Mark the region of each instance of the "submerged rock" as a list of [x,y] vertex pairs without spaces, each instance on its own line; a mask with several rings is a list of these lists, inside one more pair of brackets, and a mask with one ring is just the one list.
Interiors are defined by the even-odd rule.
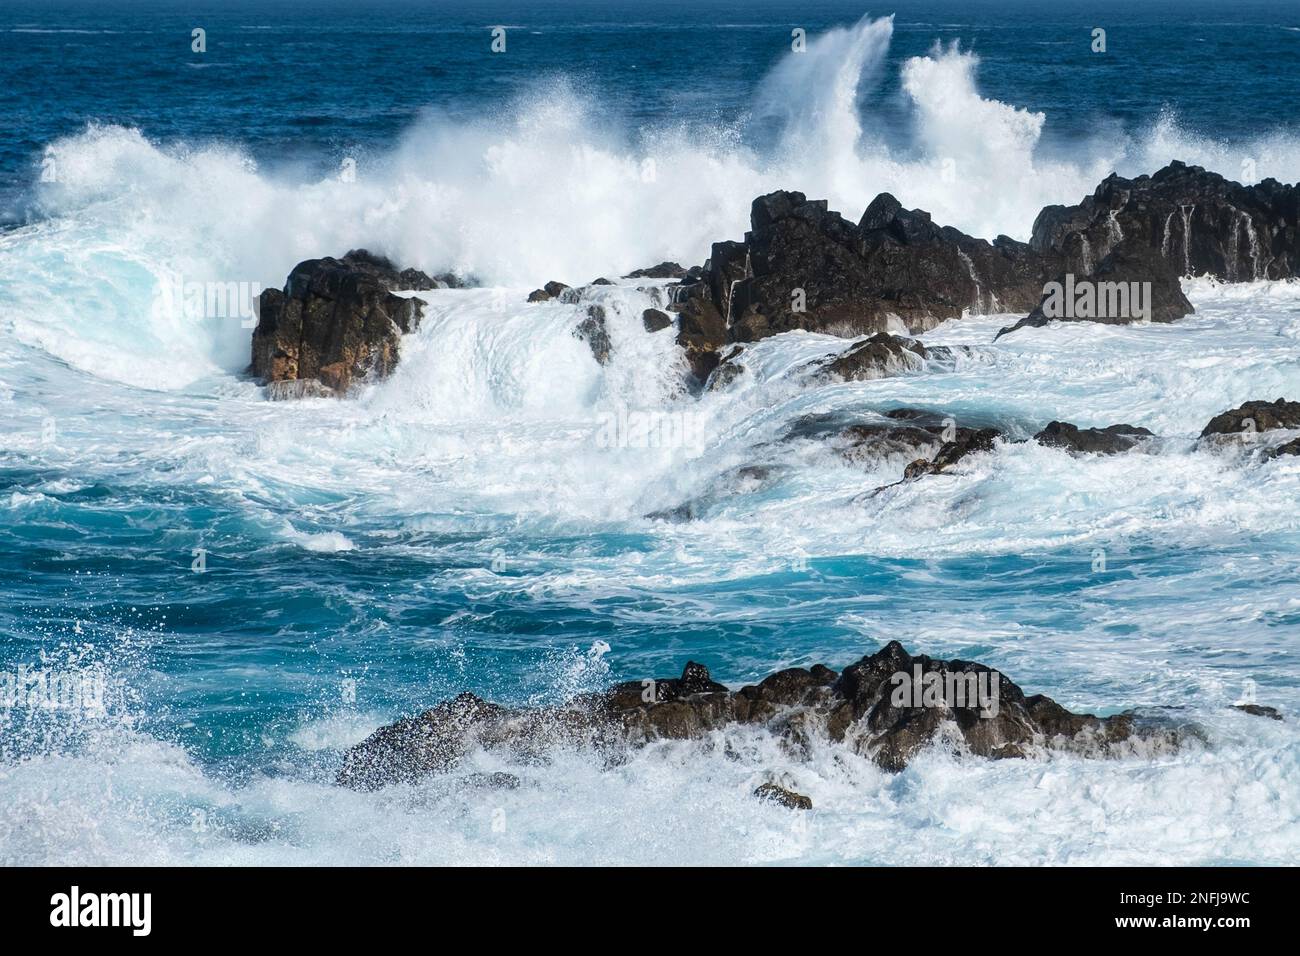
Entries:
[[788,809],[809,810],[813,808],[812,800],[807,796],[784,788],[774,783],[769,782],[761,785],[753,791],[753,796],[765,802],[775,803]]
[[941,473],[971,454],[979,452],[989,452],[993,450],[995,441],[1002,436],[997,429],[987,428],[975,429],[959,428],[955,437],[951,440],[944,443],[932,459],[918,459],[907,466],[904,473],[904,480],[913,480],[928,475]]
[[1300,456],[1300,438],[1295,438],[1273,449],[1269,457],[1275,458],[1285,456]]
[[[251,372],[265,383],[312,382],[298,387],[303,395],[322,394],[322,390],[341,396],[364,377],[385,378],[397,366],[400,336],[416,329],[422,317],[422,301],[393,294],[394,289],[429,289],[441,287],[437,281],[414,269],[399,270],[388,260],[359,249],[342,257],[307,260],[294,267],[283,290],[264,290],[259,300],[259,320],[253,336]],[[293,388],[279,385],[277,397],[293,397]]]
[[883,332],[879,332],[837,355],[818,363],[819,372],[822,376],[847,381],[871,380],[921,370],[928,351],[919,341]]
[[1245,703],[1247,704],[1234,704],[1233,707],[1250,715],[1262,717],[1278,721],[1284,720],[1281,714],[1276,708],[1264,705]]
[[609,363],[612,349],[606,325],[606,314],[603,305],[589,305],[586,316],[574,330],[574,334],[588,344],[597,362],[603,366]]
[[[628,749],[661,739],[689,740],[740,726],[760,727],[780,738],[792,756],[808,753],[814,735],[867,757],[889,772],[902,770],[921,750],[933,745],[988,758],[1023,758],[1044,750],[1063,750],[1091,756],[1116,755],[1140,748],[1175,747],[1192,731],[1185,727],[1143,720],[1132,712],[1104,718],[1071,712],[1044,695],[1029,696],[1000,672],[976,663],[909,655],[896,641],[838,672],[822,665],[782,670],[735,692],[714,681],[703,664],[688,662],[680,677],[623,682],[603,692],[581,695],[556,708],[508,708],[465,693],[426,712],[386,726],[346,752],[337,782],[363,790],[449,771],[473,748],[479,747],[524,759],[543,759],[547,749],[559,746],[588,747],[614,761]],[[784,791],[799,805],[801,795]]]
[[709,376],[705,384],[705,391],[717,391],[724,390],[739,378],[747,373],[745,366],[736,361],[743,352],[743,347],[737,345],[724,357]]
[[294,379],[269,382],[266,387],[266,396],[269,401],[282,401],[297,400],[307,398],[331,398],[338,397],[338,393],[315,379]]
[[1147,429],[1124,424],[1111,425],[1104,428],[1081,428],[1068,422],[1052,421],[1033,437],[1042,445],[1063,448],[1076,453],[1115,454],[1129,450],[1146,437],[1154,437],[1152,432]]

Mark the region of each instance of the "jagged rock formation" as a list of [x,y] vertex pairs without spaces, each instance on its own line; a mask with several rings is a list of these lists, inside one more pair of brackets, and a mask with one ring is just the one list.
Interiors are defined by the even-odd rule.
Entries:
[[1001,236],[991,243],[933,223],[925,211],[907,211],[888,193],[876,198],[856,225],[828,209],[825,201],[807,199],[802,193],[780,191],[755,199],[751,212],[751,228],[743,242],[716,242],[706,267],[684,279],[675,306],[684,316],[679,340],[694,364],[702,364],[699,355],[732,342],[749,342],[782,332],[800,329],[851,337],[890,330],[922,331],[967,311],[1029,311],[1041,300],[1043,284],[1060,263],[1046,261],[1026,245]]
[[355,249],[341,258],[310,259],[296,265],[282,290],[263,290],[259,300],[259,320],[253,336],[251,373],[273,388],[273,397],[286,398],[327,394],[342,395],[365,377],[384,378],[397,366],[400,336],[418,328],[423,306],[420,300],[393,294],[393,290],[426,290],[445,287],[448,283],[412,269],[398,270],[388,259]]
[[1175,161],[1152,175],[1129,180],[1112,174],[1077,206],[1045,206],[1034,222],[1030,244],[1037,252],[1063,258],[1066,271],[1088,276],[1112,251],[1120,249],[1145,262],[1157,258],[1169,263],[1177,275],[1209,275],[1228,282],[1300,276],[1300,188],[1270,179],[1247,187],[1201,168]]
[[[1023,758],[1041,750],[1065,750],[1097,757],[1139,747],[1176,747],[1192,730],[1127,713],[1105,718],[1070,712],[1044,695],[1029,696],[1000,672],[976,663],[910,655],[896,641],[838,672],[822,665],[782,670],[735,692],[713,680],[705,666],[689,661],[680,677],[626,682],[599,693],[582,695],[556,708],[509,708],[463,694],[419,715],[382,728],[347,752],[337,782],[363,790],[449,771],[474,747],[496,750],[520,759],[544,759],[546,751],[558,745],[589,747],[614,759],[621,751],[660,739],[690,740],[736,725],[760,726],[781,738],[792,758],[807,754],[819,738],[851,749],[890,771],[901,771],[925,747],[939,745],[987,758]],[[786,800],[772,790],[761,795]],[[803,805],[793,793],[792,805]]]

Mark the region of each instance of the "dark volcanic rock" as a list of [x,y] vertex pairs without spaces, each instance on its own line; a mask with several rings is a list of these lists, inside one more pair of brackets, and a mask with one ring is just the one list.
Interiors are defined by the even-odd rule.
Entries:
[[826,201],[810,201],[801,193],[780,191],[754,200],[749,234],[724,258],[729,270],[720,275],[717,244],[709,266],[714,304],[728,320],[733,341],[749,341],[797,328],[852,337],[900,326],[918,332],[970,311],[1029,311],[1040,299],[1044,281],[1056,271],[1056,263],[1003,236],[991,243],[933,223],[925,211],[905,211],[894,197],[882,193],[869,207],[857,225],[828,210]]
[[[693,739],[737,725],[756,725],[779,737],[793,757],[808,753],[809,736],[816,734],[847,747],[891,771],[901,770],[923,749],[936,744],[990,758],[1026,757],[1043,750],[1063,750],[1094,756],[1122,753],[1136,745],[1177,747],[1188,729],[1144,722],[1131,713],[1104,718],[1070,712],[1046,696],[1028,696],[1002,673],[976,663],[909,655],[896,641],[837,673],[826,666],[786,669],[735,692],[712,680],[706,667],[690,661],[679,678],[628,681],[603,692],[583,695],[557,708],[504,708],[466,693],[422,714],[382,728],[346,752],[338,783],[365,790],[448,771],[474,746],[542,759],[548,746],[590,746],[616,760],[618,753],[656,739]],[[786,801],[773,789],[758,795]],[[795,805],[803,805],[799,794],[789,794]]]
[[820,374],[846,381],[856,381],[876,379],[920,370],[927,355],[927,349],[918,341],[880,331],[836,356],[818,363]]
[[676,262],[665,261],[651,267],[636,270],[623,277],[631,279],[641,278],[664,279],[681,279],[687,275],[687,270]]
[[[571,292],[571,287],[561,282],[553,280],[548,282],[541,288],[533,290],[526,299],[530,303],[544,302],[554,299],[560,299],[566,301],[576,301],[576,295]],[[564,294],[567,292],[571,293],[568,297]]]
[[[705,266],[689,269],[672,291],[672,308],[691,312],[697,329],[681,341],[701,382],[711,370],[709,354],[729,343],[751,341],[795,329],[852,337],[902,328],[916,334],[966,311],[1028,315],[999,334],[1056,321],[1171,322],[1193,311],[1178,282],[1186,274],[1209,274],[1228,281],[1300,276],[1300,188],[1270,180],[1248,187],[1176,161],[1153,175],[1131,180],[1112,175],[1077,206],[1046,206],[1036,219],[1028,245],[999,235],[992,243],[937,224],[923,210],[906,210],[892,194],[877,195],[856,224],[801,193],[781,191],[755,198],[744,242],[716,242]],[[1049,282],[1095,286],[1063,310],[1050,293]],[[1123,299],[1135,282],[1143,294],[1141,304]],[[1094,295],[1092,309],[1084,308],[1087,295]]]
[[421,301],[392,294],[393,289],[428,289],[440,287],[436,281],[414,270],[397,270],[389,260],[356,249],[340,259],[328,258],[304,261],[293,269],[283,290],[264,290],[259,300],[259,321],[253,336],[251,373],[267,383],[314,380],[337,395],[344,395],[353,384],[368,376],[387,377],[397,365],[400,335],[415,330],[423,314]]
[[679,307],[677,344],[683,349],[692,373],[699,383],[703,384],[720,361],[719,349],[728,341],[726,324],[711,299],[705,296],[696,296],[688,299]]
[[924,476],[942,472],[972,453],[993,451],[995,439],[1000,438],[1000,431],[991,428],[975,429],[958,428],[956,438],[943,444],[932,460],[919,459],[908,465],[904,473],[905,480],[913,480]]
[[1233,707],[1250,715],[1264,717],[1278,721],[1282,721],[1283,717],[1275,708],[1263,705],[1255,704],[1234,704]]
[[574,331],[577,337],[587,342],[598,364],[607,365],[611,356],[611,345],[606,326],[606,314],[602,305],[590,305],[587,310],[587,314]]
[[761,785],[753,791],[753,795],[763,801],[777,804],[788,809],[810,810],[814,807],[811,798],[769,782]]
[[1270,457],[1275,458],[1285,456],[1300,456],[1300,438],[1295,438],[1273,449]]
[[665,313],[657,309],[649,308],[643,311],[642,317],[643,325],[646,331],[652,333],[660,331],[672,325],[672,319]]
[[[1177,272],[1168,261],[1154,254],[1135,254],[1128,245],[1113,250],[1091,274],[1061,274],[1052,279],[1060,293],[1045,292],[1042,300],[1026,318],[998,332],[994,340],[1025,327],[1043,327],[1054,321],[1111,324],[1128,324],[1141,321],[1172,322],[1194,312],[1193,306],[1182,291]],[[1092,296],[1091,300],[1080,300],[1080,296]]]
[[1259,401],[1249,401],[1238,407],[1215,416],[1203,429],[1201,437],[1216,435],[1236,435],[1261,432],[1274,429],[1287,429],[1300,428],[1300,402],[1291,402],[1279,397],[1275,402]]
[[1139,260],[1163,259],[1179,276],[1208,274],[1225,281],[1288,278],[1300,274],[1300,188],[1269,180],[1247,187],[1204,169],[1175,161],[1154,174],[1129,180],[1112,174],[1076,207],[1048,206],[1040,212],[1033,226],[1031,244],[1039,252],[1063,257],[1066,271],[1086,276],[1117,248]]
[[1153,433],[1147,429],[1124,424],[1117,424],[1102,428],[1081,429],[1077,426],[1067,422],[1053,421],[1033,437],[1039,443],[1047,446],[1064,448],[1071,451],[1082,453],[1113,454],[1127,451],[1144,438],[1153,437]]

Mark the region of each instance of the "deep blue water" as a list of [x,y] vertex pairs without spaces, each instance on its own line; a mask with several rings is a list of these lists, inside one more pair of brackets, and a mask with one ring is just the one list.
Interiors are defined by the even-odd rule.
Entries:
[[[336,805],[328,784],[342,747],[385,721],[466,689],[510,703],[553,701],[615,679],[671,675],[692,657],[734,685],[793,664],[846,664],[896,638],[915,651],[981,660],[1070,705],[1109,712],[1132,706],[1192,707],[1224,745],[1209,756],[1120,766],[1090,796],[1116,822],[1193,813],[1170,795],[1206,787],[1199,833],[1235,827],[1219,844],[1122,826],[1096,844],[1049,832],[1045,811],[1075,825],[1091,810],[1068,801],[1041,811],[1028,769],[971,797],[945,769],[892,783],[820,766],[817,792],[854,834],[839,860],[872,861],[881,833],[963,834],[959,808],[971,801],[1028,826],[1022,847],[961,841],[958,860],[1155,860],[1172,839],[1193,859],[1275,861],[1294,851],[1297,743],[1289,724],[1259,741],[1220,714],[1249,677],[1267,702],[1293,707],[1300,698],[1300,537],[1295,469],[1197,452],[1192,441],[1208,417],[1249,398],[1300,397],[1300,302],[1293,287],[1193,291],[1200,315],[1174,329],[1116,331],[990,348],[997,318],[935,333],[978,346],[981,361],[954,375],[790,395],[779,388],[701,401],[711,434],[704,457],[594,455],[580,436],[591,415],[621,401],[682,408],[658,377],[667,356],[627,347],[607,372],[571,352],[569,329],[520,306],[523,293],[567,267],[578,281],[667,256],[699,262],[710,239],[737,238],[753,191],[780,185],[862,199],[909,186],[972,229],[1024,231],[1043,201],[1075,201],[1113,161],[1136,173],[1173,158],[1217,163],[1229,175],[1246,159],[1291,182],[1300,174],[1300,3],[902,2],[870,10],[852,3],[696,2],[0,3],[0,329],[0,668],[105,669],[125,739],[93,740],[27,713],[0,715],[1,861],[113,860],[141,841],[155,860],[259,861],[443,859],[482,859],[496,851],[453,813],[430,822],[418,800],[387,830],[390,804]],[[151,320],[154,280],[169,270],[278,285],[294,261],[368,243],[434,270],[468,262],[506,288],[507,314],[470,295],[439,298],[399,377],[348,403],[269,404],[241,374],[248,332]],[[854,470],[809,448],[770,450],[794,418],[816,410],[867,415],[903,404],[955,410],[1027,437],[1050,419],[1149,425],[1172,444],[1122,467],[1010,447],[963,479],[937,480],[903,504],[849,504],[897,473]],[[888,48],[857,77],[865,162],[813,148],[793,164],[771,161],[802,114],[827,144],[847,118],[795,87],[762,86],[790,57],[790,30],[849,32],[864,14],[896,16]],[[789,471],[775,487],[713,502],[704,521],[673,527],[642,515],[715,490],[721,473],[770,453]],[[610,846],[548,831],[554,812],[540,796],[505,859],[622,859]],[[686,769],[667,830],[708,859],[727,856],[698,834],[726,830]],[[660,148],[661,192],[596,187],[640,163],[651,129],[687,131]],[[630,820],[663,804],[597,776],[580,796]],[[757,821],[731,812],[741,858],[826,860],[816,845],[764,857]],[[342,160],[381,170],[361,196],[329,190]],[[195,806],[228,821],[220,836],[184,843]],[[943,49],[955,42],[979,58],[974,83],[989,112],[961,85],[972,74]],[[905,87],[907,64],[925,57],[950,69]],[[357,845],[331,835],[326,821],[357,813]],[[929,169],[951,154],[962,172],[949,189]],[[1011,106],[1045,115],[1041,134],[1026,135]],[[41,188],[42,157],[54,145],[60,182]],[[571,130],[546,108],[587,111]],[[507,52],[489,50],[496,24],[507,27]],[[1107,30],[1107,52],[1090,51],[1092,28]],[[190,51],[192,28],[206,29],[206,53]],[[807,343],[771,343],[771,362]],[[628,316],[646,303],[625,291]]]
[[[238,141],[262,162],[337,165],[339,156],[388,142],[425,110],[472,118],[492,113],[547,76],[564,76],[599,98],[618,123],[658,123],[673,119],[732,121],[752,109],[756,81],[789,50],[791,28],[802,27],[811,36],[865,15],[896,14],[896,29],[886,68],[868,82],[890,122],[904,127],[910,119],[899,97],[897,65],[939,43],[958,42],[982,58],[981,85],[984,95],[1048,114],[1048,141],[1063,144],[1100,128],[1143,129],[1163,107],[1171,107],[1188,127],[1215,138],[1243,137],[1289,126],[1300,109],[1300,84],[1289,82],[1300,54],[1300,6],[1292,2],[1044,2],[1020,0],[896,2],[886,8],[849,2],[583,2],[478,3],[392,0],[277,2],[4,2],[0,4],[0,212],[17,216],[45,143],[95,122],[134,126],[159,139]],[[506,55],[492,55],[490,28],[507,26]],[[191,52],[191,29],[207,30],[207,53]],[[1106,54],[1091,52],[1091,30],[1107,29]]]

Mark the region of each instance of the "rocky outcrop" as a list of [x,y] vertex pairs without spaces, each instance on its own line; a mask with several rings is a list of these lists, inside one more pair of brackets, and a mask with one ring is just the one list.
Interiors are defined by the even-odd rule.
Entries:
[[1244,703],[1231,705],[1236,709],[1251,715],[1279,721],[1284,719],[1281,713],[1275,708],[1257,704]]
[[[340,259],[327,258],[304,261],[293,268],[283,290],[265,290],[259,298],[259,320],[253,336],[251,372],[283,397],[329,393],[341,396],[362,379],[387,377],[397,365],[401,335],[415,330],[421,320],[423,303],[418,299],[395,295],[393,290],[426,290],[445,287],[446,283],[412,269],[398,270],[388,259],[355,249]],[[277,383],[305,383],[292,386]]]
[[1204,169],[1175,161],[1152,175],[1129,179],[1112,174],[1077,206],[1045,206],[1034,222],[1030,244],[1038,253],[1063,258],[1066,272],[1089,276],[1108,255],[1119,249],[1133,259],[1149,264],[1157,260],[1167,263],[1177,276],[1209,275],[1228,282],[1300,276],[1300,188],[1269,179],[1247,187]]
[[1259,400],[1249,401],[1240,406],[1217,415],[1207,424],[1201,433],[1202,438],[1219,435],[1246,435],[1276,429],[1291,429],[1300,428],[1300,402],[1293,402],[1280,398],[1272,402]]
[[876,198],[857,225],[828,209],[825,200],[808,200],[802,193],[780,191],[755,199],[751,212],[751,228],[743,242],[715,243],[701,281],[692,283],[687,297],[707,296],[724,323],[725,335],[719,341],[749,342],[785,331],[806,330],[852,337],[902,327],[914,332],[924,330],[967,311],[1029,311],[1040,301],[1043,283],[1057,268],[1025,245],[1001,236],[991,243],[933,223],[925,211],[907,211],[888,193]]
[[[465,693],[419,715],[382,728],[346,752],[337,782],[363,790],[449,771],[476,746],[520,759],[543,759],[546,751],[558,745],[591,747],[613,759],[630,748],[661,739],[691,740],[738,725],[760,726],[778,737],[791,758],[807,757],[818,738],[865,756],[887,771],[900,771],[926,747],[939,746],[987,758],[1023,758],[1050,749],[1103,757],[1137,747],[1176,747],[1191,730],[1126,713],[1104,718],[1072,712],[1043,695],[1029,696],[1000,672],[976,663],[910,655],[896,641],[838,672],[824,666],[785,669],[734,692],[713,680],[705,666],[689,661],[680,677],[625,682],[599,693],[581,695],[556,708],[508,708]],[[785,798],[767,789],[760,795],[803,806],[798,794]]]
[[1097,454],[1114,454],[1128,451],[1145,438],[1153,437],[1153,433],[1147,429],[1124,424],[1111,425],[1104,428],[1082,428],[1067,422],[1053,421],[1034,436],[1034,440],[1045,446],[1062,448],[1076,453]]
[[635,270],[623,277],[630,279],[644,278],[657,279],[680,279],[687,275],[687,270],[676,262],[666,261],[652,267]]
[[654,333],[672,326],[672,320],[670,316],[661,310],[653,308],[646,308],[642,314],[642,320],[645,331]]
[[920,370],[927,355],[927,349],[918,341],[880,331],[843,352],[817,364],[818,374],[823,377],[844,381],[860,381],[877,379]]
[[[787,331],[804,330],[851,337],[888,331],[921,332],[964,313],[1026,313],[1027,317],[998,334],[1065,320],[1114,323],[1174,321],[1194,311],[1180,288],[1180,276],[1207,274],[1228,282],[1300,276],[1300,188],[1268,180],[1248,187],[1176,161],[1155,174],[1131,180],[1112,175],[1077,206],[1047,206],[1036,219],[1029,244],[1000,236],[991,243],[935,223],[923,210],[907,210],[892,194],[877,195],[856,224],[799,192],[779,191],[755,199],[745,240],[715,243],[705,266],[689,270],[674,289],[673,308],[691,312],[696,329],[681,341],[708,376],[709,351]],[[1051,291],[1052,283],[1078,290],[1079,297]]]
[[728,332],[726,323],[710,297],[705,295],[693,295],[676,305],[678,313],[678,327],[677,344],[682,348],[693,376],[702,385],[721,361],[720,349],[727,343]]
[[565,301],[577,301],[577,292],[564,283],[554,280],[547,282],[543,287],[532,291],[527,298],[527,302],[531,303],[544,302],[554,299]]

